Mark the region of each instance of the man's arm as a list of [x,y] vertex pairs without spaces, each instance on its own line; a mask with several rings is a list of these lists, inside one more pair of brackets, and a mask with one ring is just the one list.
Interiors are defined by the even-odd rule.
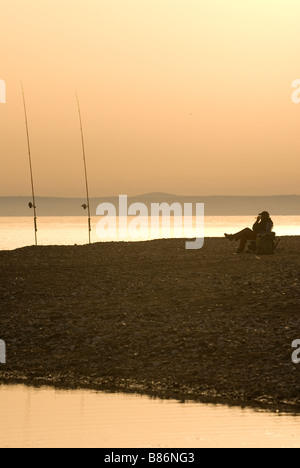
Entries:
[[272,221],[268,221],[266,224],[266,232],[270,232],[268,233],[272,232],[273,228],[273,223]]
[[258,216],[256,221],[253,226],[253,230],[256,234],[259,230],[260,222],[261,219],[260,216]]

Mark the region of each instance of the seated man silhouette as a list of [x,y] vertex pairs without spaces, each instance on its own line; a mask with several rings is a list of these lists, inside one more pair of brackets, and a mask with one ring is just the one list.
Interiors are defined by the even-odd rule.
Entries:
[[225,234],[226,238],[231,241],[235,240],[236,241],[241,241],[237,252],[238,254],[242,253],[245,249],[247,242],[251,240],[254,241],[257,239],[257,235],[260,234],[270,233],[272,230],[274,225],[269,213],[267,211],[263,211],[263,212],[259,214],[255,223],[252,230],[247,228],[235,234]]

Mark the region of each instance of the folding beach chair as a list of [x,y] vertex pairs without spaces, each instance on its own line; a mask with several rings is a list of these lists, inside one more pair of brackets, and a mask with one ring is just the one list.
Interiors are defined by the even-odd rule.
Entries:
[[255,253],[259,255],[269,255],[274,254],[277,250],[281,239],[276,238],[276,233],[271,232],[269,233],[259,234],[257,235],[257,239],[255,241],[251,241],[248,247],[248,252],[251,253]]

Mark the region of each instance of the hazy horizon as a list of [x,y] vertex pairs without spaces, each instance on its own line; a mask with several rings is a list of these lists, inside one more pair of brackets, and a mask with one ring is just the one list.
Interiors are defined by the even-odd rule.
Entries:
[[[205,215],[222,216],[235,215],[240,216],[247,215],[252,216],[262,211],[267,210],[273,215],[289,216],[294,215],[300,215],[300,195],[266,196],[205,196],[201,195],[195,196],[185,196],[163,193],[149,193],[128,197],[128,206],[136,202],[145,204],[150,211],[152,203],[166,203],[170,204],[177,203],[192,203],[195,209],[196,203],[205,203]],[[82,208],[82,204],[86,201],[83,195],[82,197],[36,197],[36,201],[38,216],[86,216],[86,212]],[[0,217],[25,217],[32,216],[32,211],[27,207],[32,197],[0,197]],[[100,203],[112,203],[115,207],[118,214],[119,200],[118,195],[107,197],[91,197],[90,201],[91,213],[95,217],[97,208]]]

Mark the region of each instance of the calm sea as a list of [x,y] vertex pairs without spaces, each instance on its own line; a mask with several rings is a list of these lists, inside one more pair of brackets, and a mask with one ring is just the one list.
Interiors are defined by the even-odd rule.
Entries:
[[[40,245],[65,245],[84,244],[88,242],[87,221],[85,217],[40,217],[38,220],[38,240]],[[18,217],[0,217],[0,250],[10,250],[34,244],[33,222],[31,218],[26,217],[22,218]],[[205,237],[222,237],[225,232],[232,233],[246,227],[251,227],[255,220],[255,216],[207,216],[204,223]],[[120,234],[120,240],[150,240],[154,238],[173,237],[179,238],[186,237],[195,237],[195,230],[187,230],[183,235],[181,230],[172,225],[170,232],[167,236],[163,234],[153,236],[147,227],[148,221],[147,219],[145,228],[145,223],[137,229],[139,236],[137,239],[133,239],[124,232]],[[279,236],[290,235],[300,235],[300,216],[274,216],[275,231]],[[92,220],[92,241],[94,242],[118,240],[110,229],[105,240],[97,235],[97,224],[100,218],[94,217]],[[129,223],[133,220],[129,218]]]

